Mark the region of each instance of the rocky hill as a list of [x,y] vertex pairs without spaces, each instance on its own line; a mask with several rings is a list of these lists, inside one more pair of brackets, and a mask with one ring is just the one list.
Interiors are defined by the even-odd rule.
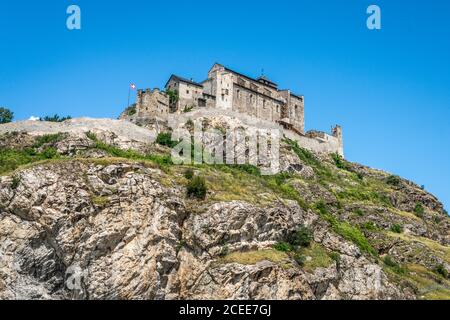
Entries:
[[89,120],[90,125],[79,125],[79,120],[72,120],[65,124],[31,123],[0,125],[0,299],[353,299],[450,299],[450,219],[438,199],[413,183],[393,175],[348,162],[336,155],[327,156],[311,153],[286,138],[282,144],[282,173],[275,176],[261,176],[257,167],[245,166],[204,165],[198,166],[176,166],[171,163],[168,148],[146,140],[146,129],[126,123],[126,130],[119,129],[124,122],[105,123]]

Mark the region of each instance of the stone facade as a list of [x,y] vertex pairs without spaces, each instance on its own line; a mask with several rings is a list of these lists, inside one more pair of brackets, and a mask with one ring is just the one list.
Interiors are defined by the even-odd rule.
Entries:
[[199,109],[210,109],[241,113],[265,121],[274,123],[283,128],[287,132],[294,132],[298,140],[313,141],[306,144],[312,146],[313,151],[328,152],[337,152],[343,155],[342,130],[338,125],[334,130],[331,135],[315,131],[305,132],[304,107],[304,96],[295,94],[287,89],[279,89],[277,84],[263,76],[255,79],[227,68],[219,64],[214,64],[208,73],[208,77],[205,81],[198,83],[192,80],[172,75],[166,83],[164,93],[157,89],[138,90],[136,105],[136,113],[130,120],[136,122],[140,119],[147,118],[164,121],[168,120],[169,115],[177,114],[179,115]]

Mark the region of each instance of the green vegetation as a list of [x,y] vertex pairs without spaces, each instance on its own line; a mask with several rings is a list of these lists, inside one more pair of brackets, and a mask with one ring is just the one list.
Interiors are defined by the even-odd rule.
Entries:
[[194,108],[194,106],[185,106],[183,110],[183,113],[187,113],[191,112]]
[[304,267],[306,263],[307,260],[305,256],[302,254],[298,252],[296,252],[293,256],[293,258],[297,263],[300,267]]
[[45,116],[40,118],[40,121],[57,122],[64,122],[64,121],[72,119],[72,117],[71,116],[61,117],[57,114],[56,114],[52,116]]
[[398,176],[394,175],[390,175],[390,176],[386,178],[386,182],[389,186],[390,185],[397,187],[401,185],[401,178]]
[[287,241],[293,248],[304,247],[308,247],[310,244],[312,240],[312,232],[309,227],[303,226],[299,227],[296,231],[287,236]]
[[176,146],[179,142],[175,141],[172,140],[172,134],[168,132],[162,132],[157,135],[156,143],[157,143],[163,146],[168,146],[166,147],[172,148]]
[[60,157],[55,148],[51,147],[47,147],[42,152],[38,152],[33,148],[27,148],[23,150],[7,149],[0,149],[0,174],[13,171],[22,166],[31,163],[48,159],[56,159]]
[[189,168],[190,169],[186,169],[183,175],[184,175],[184,176],[187,180],[191,180],[194,176],[194,172],[193,170]]
[[177,103],[179,99],[179,96],[178,91],[169,89],[168,91],[167,89],[165,93],[169,96],[169,104],[172,105]]
[[136,104],[132,104],[132,105],[126,108],[124,112],[126,115],[131,116],[135,115],[137,113]]
[[96,206],[101,207],[105,207],[109,202],[109,198],[104,196],[93,196],[92,199],[93,202]]
[[289,243],[282,241],[283,242],[279,242],[274,245],[273,248],[278,251],[284,252],[288,252],[292,251],[292,247]]
[[37,137],[33,146],[35,148],[39,148],[46,144],[53,144],[58,142],[64,139],[66,135],[62,133],[59,133],[55,134],[48,134]]
[[361,209],[359,208],[355,210],[354,213],[356,215],[361,217],[365,215],[365,212]]
[[342,200],[346,200],[366,202],[370,202],[375,204],[379,204],[385,206],[392,206],[391,202],[387,196],[378,192],[374,191],[370,191],[355,187],[356,188],[348,188],[345,190],[338,193],[337,197]]
[[313,242],[309,247],[301,249],[298,253],[305,258],[305,262],[304,260],[303,266],[306,271],[311,272],[318,268],[326,268],[333,264],[334,259],[332,257],[333,253],[328,251],[321,245]]
[[357,245],[362,251],[375,256],[378,254],[373,247],[369,243],[367,239],[361,231],[355,226],[350,225],[348,222],[343,222],[338,220],[329,212],[327,207],[325,203],[321,201],[316,204],[316,209],[322,218],[327,221],[331,224],[334,231],[341,236]]
[[395,224],[391,226],[390,230],[395,233],[402,233],[403,231],[403,226],[399,224]]
[[14,113],[10,110],[6,108],[2,107],[0,107],[0,124],[3,124],[8,123],[12,121],[14,117]]
[[407,269],[396,262],[391,256],[387,255],[388,256],[385,256],[383,260],[384,264],[388,267],[393,271],[398,274],[405,275],[408,271]]
[[336,153],[335,153],[331,155],[331,156],[337,168],[351,172],[351,168],[350,164],[346,161],[344,160],[342,156]]
[[207,190],[206,182],[204,177],[196,176],[189,181],[189,182],[187,186],[187,196],[191,198],[195,198],[203,200],[206,198]]
[[17,189],[20,184],[21,180],[20,176],[15,175],[15,176],[12,177],[12,180],[11,187],[13,190]]
[[436,266],[434,271],[438,274],[445,278],[448,278],[449,274],[447,270],[443,264],[440,264]]
[[414,212],[417,217],[422,218],[424,217],[425,210],[422,204],[421,203],[417,203],[414,209]]
[[370,221],[369,222],[363,223],[361,226],[362,229],[369,231],[378,231],[379,229],[375,224],[374,222]]
[[224,257],[228,255],[229,253],[229,247],[228,245],[224,245],[221,249],[220,253],[219,254],[220,257]]

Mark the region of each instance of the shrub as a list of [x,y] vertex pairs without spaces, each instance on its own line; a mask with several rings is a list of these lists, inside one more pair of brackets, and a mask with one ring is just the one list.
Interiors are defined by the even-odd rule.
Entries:
[[46,148],[41,154],[41,157],[44,159],[52,159],[60,157],[56,149],[52,147],[48,147],[50,148]]
[[305,226],[301,226],[298,230],[289,235],[287,239],[288,243],[294,247],[299,247],[297,246],[304,247],[308,247],[310,244],[312,240],[312,232],[309,228]]
[[401,184],[401,178],[398,176],[394,175],[390,175],[390,176],[386,178],[386,183],[393,186],[400,186]]
[[56,114],[52,116],[45,116],[40,118],[40,121],[57,122],[64,122],[64,121],[72,119],[72,117],[71,116],[61,117],[57,114]]
[[447,278],[449,274],[447,270],[443,264],[440,264],[436,266],[434,271],[439,274],[445,278]]
[[33,146],[35,148],[39,148],[44,145],[46,144],[59,142],[60,141],[65,138],[63,133],[58,133],[56,134],[49,134],[40,136],[35,139],[35,142]]
[[391,226],[391,231],[395,233],[402,233],[403,231],[403,226],[402,226],[399,224],[395,224]]
[[172,105],[178,102],[179,98],[178,92],[169,89],[169,90],[166,91],[166,93],[169,97],[169,101],[170,105]]
[[387,255],[388,256],[385,256],[383,260],[384,264],[390,268],[395,272],[399,274],[403,274],[407,273],[407,270],[396,262],[391,256]]
[[8,109],[3,107],[0,107],[0,124],[3,124],[8,123],[12,121],[14,117],[14,113]]
[[354,212],[355,215],[360,216],[364,216],[365,214],[363,210],[358,208],[358,210],[357,208]]
[[205,199],[207,191],[206,182],[204,178],[199,176],[194,176],[189,182],[187,186],[187,196],[191,198],[204,199]]
[[286,242],[277,242],[273,247],[275,250],[283,252],[287,252],[292,251],[292,248],[290,244]]
[[194,108],[194,106],[185,106],[183,110],[183,113],[187,113],[191,112]]
[[163,146],[167,146],[167,147],[171,148],[175,147],[178,143],[179,142],[172,141],[171,134],[172,133],[163,132],[159,133],[155,142]]
[[415,215],[421,218],[423,218],[425,211],[425,210],[422,204],[420,203],[416,203],[416,207],[415,205],[414,211]]
[[295,261],[299,264],[299,266],[303,267],[304,266],[306,261],[306,257],[303,255],[299,253],[295,253],[293,257]]
[[338,265],[340,262],[340,258],[341,260],[340,254],[337,252],[331,252],[329,255],[331,259],[335,261]]
[[132,116],[136,114],[137,113],[136,104],[134,104],[125,109],[125,114],[129,116]]
[[261,175],[261,172],[259,168],[255,166],[247,164],[241,164],[239,165],[231,165],[232,168],[235,168],[241,171],[248,173],[252,175],[259,176]]
[[351,168],[348,162],[343,159],[342,156],[336,153],[335,153],[331,155],[331,156],[337,168],[349,171],[351,171]]
[[184,177],[189,180],[191,180],[194,176],[194,171],[191,169],[187,169],[184,173]]
[[228,245],[224,245],[221,249],[220,253],[219,251],[219,256],[222,257],[224,257],[228,255],[229,251],[229,247]]
[[17,189],[20,184],[21,179],[20,176],[13,176],[12,180],[11,187],[13,190]]
[[367,222],[361,225],[362,228],[369,231],[377,231],[378,229],[378,228],[375,224],[374,222],[370,221],[368,222]]

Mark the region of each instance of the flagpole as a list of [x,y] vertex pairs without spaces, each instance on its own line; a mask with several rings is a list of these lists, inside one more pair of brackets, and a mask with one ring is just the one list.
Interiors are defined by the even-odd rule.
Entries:
[[128,93],[128,103],[126,107],[128,108],[130,105],[130,97],[131,89],[131,85],[129,85],[128,88],[129,88]]

